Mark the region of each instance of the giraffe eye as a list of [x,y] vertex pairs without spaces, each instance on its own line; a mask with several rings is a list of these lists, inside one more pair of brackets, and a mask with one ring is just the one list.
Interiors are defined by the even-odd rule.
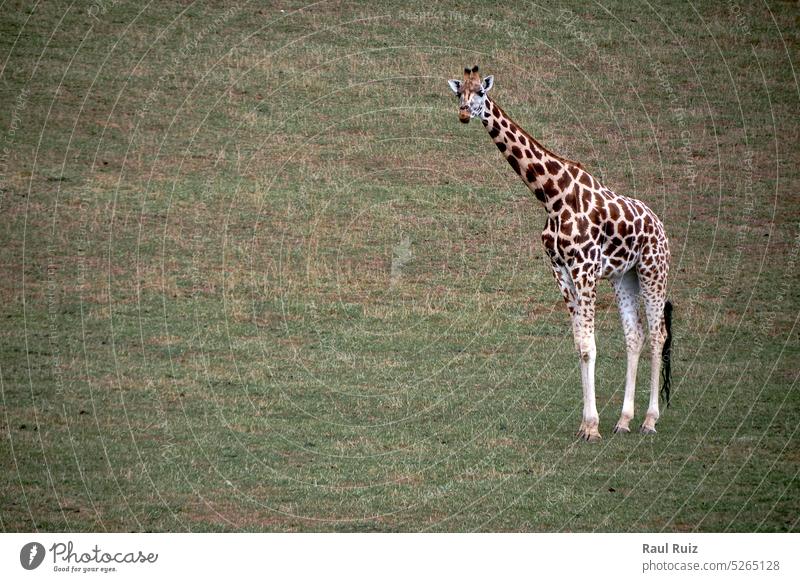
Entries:
[[481,97],[483,97],[485,93],[483,90],[479,90],[477,94]]

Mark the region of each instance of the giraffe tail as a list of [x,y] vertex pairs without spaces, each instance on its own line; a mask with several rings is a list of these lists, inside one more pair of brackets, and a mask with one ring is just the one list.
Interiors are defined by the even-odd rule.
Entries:
[[672,317],[673,305],[670,301],[666,301],[664,307],[664,319],[666,330],[666,336],[662,351],[662,382],[661,395],[664,400],[668,408],[670,403],[671,381],[672,330]]

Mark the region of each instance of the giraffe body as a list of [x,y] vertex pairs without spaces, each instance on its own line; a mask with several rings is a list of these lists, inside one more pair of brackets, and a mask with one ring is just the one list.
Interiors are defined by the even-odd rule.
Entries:
[[[659,415],[659,376],[662,357],[669,360],[671,305],[665,300],[670,257],[668,241],[663,225],[654,212],[639,200],[615,194],[579,164],[552,153],[511,120],[502,109],[485,95],[493,85],[493,77],[479,78],[476,68],[466,69],[463,81],[451,80],[449,85],[460,98],[459,119],[466,124],[472,117],[479,118],[500,151],[514,170],[545,208],[547,216],[541,239],[555,278],[571,316],[575,346],[580,358],[584,408],[578,435],[588,441],[600,440],[599,421],[595,400],[594,372],[596,353],[594,326],[596,287],[599,280],[608,279],[614,288],[626,341],[628,359],[624,403],[614,432],[630,432],[629,424],[634,414],[634,394],[639,357],[645,341],[644,329],[639,312],[639,299],[643,299],[650,334],[651,354],[651,389],[648,410],[640,431],[653,434]],[[666,375],[664,388],[669,396],[669,379]]]

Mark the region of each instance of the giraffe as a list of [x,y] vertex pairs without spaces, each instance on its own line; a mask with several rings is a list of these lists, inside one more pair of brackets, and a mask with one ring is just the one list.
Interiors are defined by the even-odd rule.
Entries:
[[[478,117],[510,165],[545,208],[547,217],[541,239],[554,276],[570,314],[575,348],[579,356],[583,394],[583,413],[577,436],[589,442],[601,440],[595,393],[596,346],[594,324],[597,280],[608,279],[613,287],[624,333],[627,355],[627,367],[623,406],[613,433],[629,433],[634,413],[634,396],[639,357],[645,342],[644,328],[639,314],[639,301],[643,299],[650,337],[651,367],[649,406],[640,429],[641,434],[653,434],[659,417],[659,394],[669,403],[671,375],[670,370],[672,304],[665,299],[670,257],[668,240],[662,223],[653,211],[639,200],[615,194],[578,163],[552,153],[517,125],[487,94],[493,86],[493,75],[480,79],[478,66],[464,69],[463,79],[447,81],[459,100],[459,119],[463,124]],[[663,376],[663,388],[659,391],[659,373]]]

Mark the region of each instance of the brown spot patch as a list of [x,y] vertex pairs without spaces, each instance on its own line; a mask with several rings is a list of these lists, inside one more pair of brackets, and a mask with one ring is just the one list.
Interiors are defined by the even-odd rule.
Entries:
[[586,235],[589,225],[588,219],[584,216],[577,216],[576,219],[576,224],[578,231],[581,236]]
[[545,162],[545,166],[548,172],[552,175],[557,175],[557,174],[561,167],[561,164],[558,162],[553,160],[549,160]]
[[623,209],[625,214],[625,218],[629,221],[633,221],[635,217],[629,205],[622,201]]
[[552,197],[558,194],[558,190],[555,187],[552,180],[548,179],[546,183],[543,186],[544,192],[547,197]]
[[566,194],[564,198],[564,202],[567,208],[571,209],[574,211],[576,207],[576,199],[573,191],[571,191]]

